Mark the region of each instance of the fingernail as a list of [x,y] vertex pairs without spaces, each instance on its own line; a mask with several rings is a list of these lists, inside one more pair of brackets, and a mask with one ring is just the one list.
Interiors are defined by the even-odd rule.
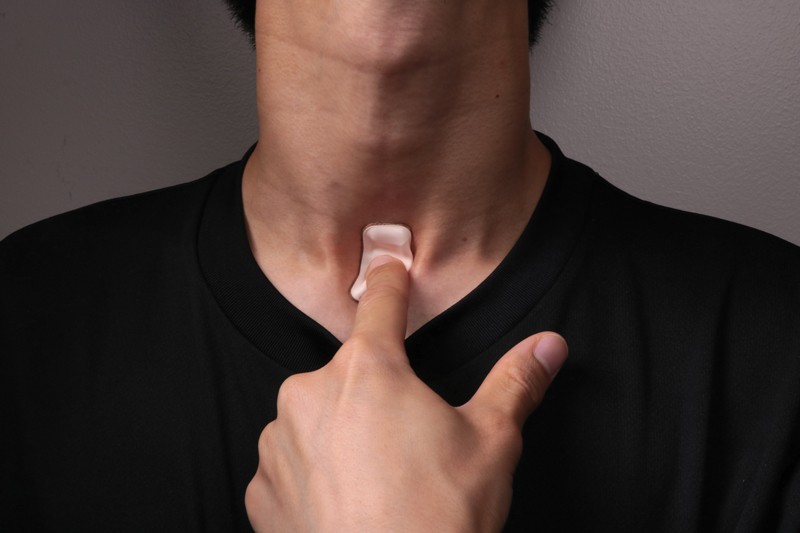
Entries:
[[551,378],[554,379],[567,358],[568,350],[566,343],[563,338],[555,334],[550,334],[541,339],[536,346],[534,350],[534,356],[547,371]]
[[399,260],[389,255],[381,255],[376,257],[370,262],[366,272],[368,273],[375,268],[388,263],[395,261],[399,261]]

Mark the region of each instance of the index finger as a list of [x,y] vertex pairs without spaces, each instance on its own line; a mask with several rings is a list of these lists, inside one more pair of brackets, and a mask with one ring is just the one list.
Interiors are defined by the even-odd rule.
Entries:
[[409,288],[408,272],[402,262],[388,255],[381,255],[372,260],[366,273],[366,291],[358,303],[352,336],[358,336],[373,342],[390,342],[404,344],[407,323]]

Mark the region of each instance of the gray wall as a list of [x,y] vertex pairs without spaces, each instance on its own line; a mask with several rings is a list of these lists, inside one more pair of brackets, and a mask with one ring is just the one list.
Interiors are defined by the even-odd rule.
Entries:
[[[795,0],[673,0],[667,3],[627,0],[560,0],[534,56],[533,120],[536,128],[553,136],[568,155],[588,163],[613,182],[636,195],[659,203],[739,221],[800,244],[800,3]],[[99,200],[194,179],[238,157],[256,138],[253,72],[254,57],[244,37],[230,24],[220,0],[166,1],[83,0],[79,2],[0,0],[0,161],[0,238],[30,222]]]

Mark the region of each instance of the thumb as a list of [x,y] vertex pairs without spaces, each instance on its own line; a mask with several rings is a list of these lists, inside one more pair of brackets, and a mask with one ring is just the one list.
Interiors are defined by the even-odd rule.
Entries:
[[482,411],[499,412],[512,419],[520,430],[528,417],[540,404],[548,387],[560,369],[567,357],[568,349],[566,342],[560,335],[550,332],[543,332],[527,338],[519,343],[506,353],[494,366],[478,390],[465,407]]

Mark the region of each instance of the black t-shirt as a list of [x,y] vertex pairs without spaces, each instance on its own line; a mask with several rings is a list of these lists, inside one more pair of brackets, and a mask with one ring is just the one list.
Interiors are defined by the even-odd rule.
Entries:
[[[564,157],[552,141],[544,138],[554,162],[543,197],[523,234],[499,267],[467,296],[407,339],[408,357],[419,376],[453,405],[468,400],[497,359],[522,338],[544,329],[560,332],[570,344],[570,358],[524,429],[524,454],[517,470],[508,531],[800,531],[800,249],[767,234],[720,220],[657,206],[622,193],[587,167]],[[0,382],[3,451],[0,466],[0,531],[224,531],[249,529],[244,506],[244,489],[256,470],[258,433],[275,417],[277,388],[288,375],[322,367],[341,345],[332,335],[285,300],[263,275],[251,254],[244,226],[241,192],[244,159],[188,184],[89,206],[20,230],[0,243]]]

